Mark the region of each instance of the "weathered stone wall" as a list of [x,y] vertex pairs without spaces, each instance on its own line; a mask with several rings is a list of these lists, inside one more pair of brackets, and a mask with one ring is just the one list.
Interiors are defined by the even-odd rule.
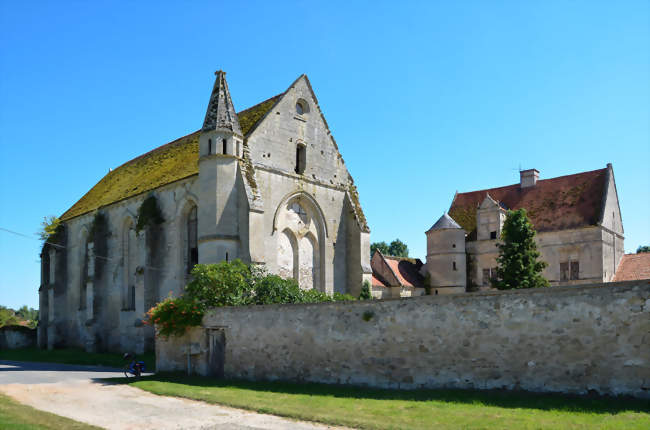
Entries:
[[[225,330],[225,375],[232,378],[309,381],[356,384],[398,388],[445,387],[489,389],[498,388],[585,393],[592,390],[605,394],[626,394],[650,398],[650,281],[629,282],[508,292],[488,292],[363,302],[346,302],[306,305],[276,305],[239,308],[221,308],[205,315],[204,327]],[[208,374],[209,349],[199,328],[192,332],[193,339],[157,340],[157,367],[159,371],[185,369],[178,346],[194,343],[192,355],[193,365],[197,373]]]
[[0,328],[0,350],[7,349],[14,349],[31,347],[35,347],[37,343],[37,330],[21,326],[6,326]]

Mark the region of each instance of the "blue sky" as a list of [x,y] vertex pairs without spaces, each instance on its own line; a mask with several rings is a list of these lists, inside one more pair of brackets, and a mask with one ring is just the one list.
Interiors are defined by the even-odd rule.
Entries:
[[613,162],[625,230],[627,253],[650,240],[650,1],[601,2],[597,1],[327,2],[101,2],[25,2],[4,0],[0,6],[0,227],[25,234],[27,238],[0,231],[0,305],[38,307],[39,243],[34,236],[44,215],[61,214],[112,168],[159,145],[200,128],[216,69],[225,69],[235,105],[238,111],[285,90],[301,73],[307,73],[344,158],[358,186],[374,241],[400,239],[407,243],[413,256],[425,259],[425,232],[449,206],[455,191],[469,191],[518,182],[518,168],[538,168],[542,179],[601,168]]

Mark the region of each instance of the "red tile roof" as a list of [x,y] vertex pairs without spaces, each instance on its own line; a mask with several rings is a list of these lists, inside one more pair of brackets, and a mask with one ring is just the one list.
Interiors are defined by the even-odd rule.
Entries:
[[388,285],[375,276],[374,272],[372,275],[371,281],[371,285],[374,287],[387,287],[390,285]]
[[483,190],[456,194],[448,212],[451,217],[467,231],[470,235],[476,229],[476,209],[488,194],[508,209],[516,210],[524,207],[537,231],[551,231],[595,225],[600,221],[601,209],[607,178],[608,168],[537,181],[536,185],[522,189],[519,184]]
[[424,288],[424,280],[419,271],[423,264],[419,259],[414,259],[390,256],[384,256],[386,262],[396,276],[402,286]]
[[641,253],[637,254],[625,254],[621,260],[618,267],[613,281],[619,282],[617,281],[641,280],[650,279],[650,253]]

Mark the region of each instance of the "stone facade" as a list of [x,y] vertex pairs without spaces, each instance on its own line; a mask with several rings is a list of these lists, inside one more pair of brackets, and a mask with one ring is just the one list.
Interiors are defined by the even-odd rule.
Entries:
[[[427,259],[425,271],[430,275],[432,288],[442,293],[458,293],[470,289],[490,289],[490,279],[495,273],[498,250],[496,246],[508,209],[526,209],[537,232],[536,241],[542,260],[549,263],[542,275],[553,285],[571,285],[612,281],[624,253],[624,232],[612,166],[608,164],[606,169],[539,181],[539,171],[532,169],[521,172],[520,184],[456,195],[449,211],[427,233]],[[445,218],[449,220],[442,227],[436,228]]]
[[650,281],[631,282],[499,292],[483,292],[361,302],[345,302],[305,305],[276,305],[218,309],[204,316],[203,327],[193,329],[184,337],[158,338],[156,344],[157,367],[158,371],[185,371],[189,367],[193,373],[257,380],[291,380],[397,388],[499,388],[584,394],[591,391],[612,395],[625,394],[650,399]]
[[[145,311],[169,294],[178,295],[188,280],[188,272],[196,262],[211,263],[239,258],[245,262],[265,265],[269,272],[296,278],[302,288],[359,295],[362,282],[370,279],[369,232],[352,178],[347,170],[306,76],[301,76],[283,93],[236,115],[224,73],[218,71],[202,129],[133,160],[112,171],[61,217],[63,226],[57,242],[45,245],[42,254],[42,284],[40,290],[41,323],[38,328],[40,347],[85,346],[87,350],[142,351],[153,348],[154,330],[142,323]],[[138,228],[144,201],[154,198],[163,222]]]

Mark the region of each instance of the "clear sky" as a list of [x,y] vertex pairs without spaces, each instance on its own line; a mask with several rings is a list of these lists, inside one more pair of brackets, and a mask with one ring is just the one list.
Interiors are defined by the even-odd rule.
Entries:
[[425,232],[449,206],[455,191],[467,191],[517,183],[519,167],[539,169],[541,179],[602,168],[613,162],[625,230],[627,253],[650,241],[650,1],[437,1],[365,2],[197,1],[179,2],[1,1],[0,13],[0,227],[24,234],[29,238],[0,231],[0,305],[38,307],[39,243],[34,234],[45,215],[60,215],[111,169],[138,155],[201,127],[216,69],[226,70],[231,93],[238,111],[285,90],[301,73],[307,73],[348,167],[359,188],[362,205],[370,224],[372,241],[400,239],[407,243],[413,256],[425,259]]

